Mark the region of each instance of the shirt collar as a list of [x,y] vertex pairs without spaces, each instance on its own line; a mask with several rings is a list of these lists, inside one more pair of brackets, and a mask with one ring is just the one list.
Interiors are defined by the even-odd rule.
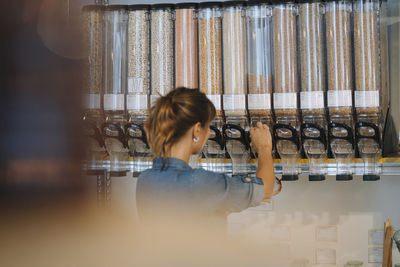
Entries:
[[[167,158],[166,161],[164,170],[171,168],[169,169],[188,170],[192,169],[186,162],[180,159],[176,158]],[[153,168],[157,169],[161,169],[163,165],[163,158],[155,158],[153,161]]]

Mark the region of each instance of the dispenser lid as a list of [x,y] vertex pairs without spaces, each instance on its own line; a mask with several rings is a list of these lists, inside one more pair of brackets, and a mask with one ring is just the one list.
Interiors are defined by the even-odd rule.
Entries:
[[155,5],[151,5],[151,9],[170,9],[174,8],[174,5],[172,4],[153,4]]
[[245,6],[247,3],[247,1],[225,1],[224,3],[223,1],[223,6],[227,7],[236,6]]
[[200,5],[197,3],[192,2],[188,2],[186,3],[181,3],[175,4],[175,9],[191,9],[196,8]]
[[223,3],[224,2],[201,2],[200,4],[199,2],[199,6],[200,8],[215,7],[221,7]]
[[138,5],[129,5],[128,8],[130,10],[149,10],[151,6],[152,5],[145,5],[142,4]]

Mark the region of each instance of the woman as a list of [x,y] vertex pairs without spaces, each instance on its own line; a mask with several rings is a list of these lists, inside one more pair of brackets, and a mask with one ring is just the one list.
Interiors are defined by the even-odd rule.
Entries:
[[192,169],[188,164],[191,155],[200,153],[209,137],[209,127],[216,114],[215,108],[208,98],[198,90],[182,88],[178,88],[167,95],[159,98],[151,110],[150,116],[144,125],[149,144],[155,157],[152,168],[143,172],[139,177],[137,185],[137,203],[138,213],[141,218],[152,215],[172,217],[177,218],[188,217],[192,218],[225,217],[227,212],[241,211],[249,207],[258,205],[262,200],[271,198],[274,182],[274,176],[271,135],[267,126],[260,123],[255,128],[251,128],[250,132],[253,148],[258,154],[257,178],[251,178],[243,176],[236,176],[230,177],[224,174],[207,171],[203,169]]

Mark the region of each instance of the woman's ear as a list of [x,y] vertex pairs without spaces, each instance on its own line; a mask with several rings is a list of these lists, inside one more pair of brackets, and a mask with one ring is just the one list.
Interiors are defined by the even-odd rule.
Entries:
[[193,126],[193,138],[199,138],[199,137],[201,134],[202,126],[201,128],[201,124],[202,123],[198,122]]

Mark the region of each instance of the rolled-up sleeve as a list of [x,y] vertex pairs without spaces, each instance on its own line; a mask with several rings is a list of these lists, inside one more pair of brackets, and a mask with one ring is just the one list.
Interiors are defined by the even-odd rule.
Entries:
[[196,188],[196,196],[201,199],[206,206],[213,205],[218,211],[238,212],[248,208],[249,207],[257,206],[263,200],[264,194],[264,188],[262,180],[260,178],[236,175],[231,177],[225,174],[210,172],[204,170],[196,173],[195,183],[196,185],[192,188]]

